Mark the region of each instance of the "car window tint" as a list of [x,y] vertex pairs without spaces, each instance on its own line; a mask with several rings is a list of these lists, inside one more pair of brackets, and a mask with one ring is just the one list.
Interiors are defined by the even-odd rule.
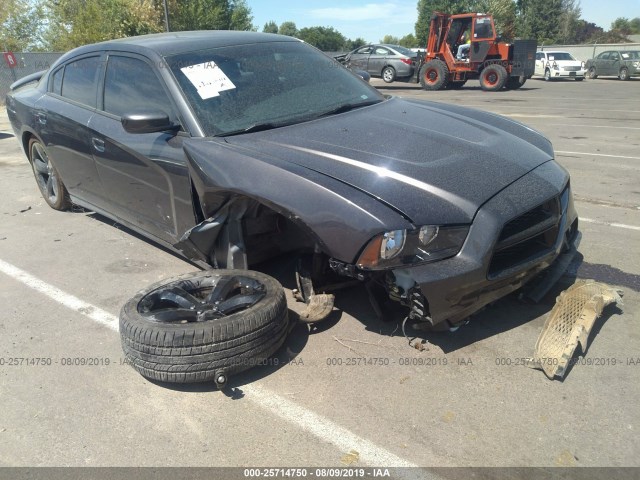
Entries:
[[536,53],[536,60],[542,60],[543,56],[543,54],[541,53]]
[[120,56],[110,56],[108,61],[105,79],[104,96],[104,111],[119,116],[138,110],[144,110],[155,109],[164,111],[172,120],[176,120],[170,100],[163,87],[161,82],[147,63],[139,59]]
[[491,38],[493,35],[493,30],[491,26],[491,22],[489,18],[484,17],[475,19],[474,34],[474,39],[480,39]]
[[67,64],[64,69],[64,73],[61,90],[61,96],[95,108],[96,104],[97,82],[96,83],[97,72],[99,65],[99,56],[86,58],[73,62]]
[[58,95],[61,95],[63,75],[64,73],[64,68],[60,68],[52,74],[51,82],[50,91]]
[[608,59],[609,57],[609,52],[604,52],[600,54],[599,54],[597,58],[603,60]]
[[359,54],[369,54],[371,51],[371,47],[363,47],[359,49],[354,53]]
[[389,53],[389,51],[385,48],[383,48],[379,47],[375,49],[375,54],[378,55],[385,55]]
[[610,60],[618,60],[619,58],[619,54],[616,52],[612,52],[609,57]]

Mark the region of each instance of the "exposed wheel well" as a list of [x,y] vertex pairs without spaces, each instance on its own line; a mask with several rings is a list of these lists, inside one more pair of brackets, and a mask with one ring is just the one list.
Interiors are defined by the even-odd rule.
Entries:
[[22,143],[24,151],[26,155],[30,162],[29,146],[29,143],[32,138],[36,138],[35,135],[30,132],[24,132],[22,136]]

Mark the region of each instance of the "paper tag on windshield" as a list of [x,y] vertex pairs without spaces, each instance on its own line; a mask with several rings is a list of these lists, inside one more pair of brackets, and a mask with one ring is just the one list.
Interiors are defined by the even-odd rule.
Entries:
[[196,88],[199,95],[203,100],[219,96],[220,92],[236,88],[232,81],[226,75],[219,66],[212,61],[182,68],[181,70],[189,80]]

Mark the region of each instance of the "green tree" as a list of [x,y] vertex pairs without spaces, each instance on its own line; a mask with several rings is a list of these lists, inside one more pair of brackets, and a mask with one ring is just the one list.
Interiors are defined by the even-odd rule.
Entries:
[[231,6],[229,0],[170,0],[169,5],[170,29],[174,31],[201,30],[229,29],[231,25]]
[[500,34],[504,40],[509,41],[515,38],[516,34],[516,3],[512,0],[473,0],[469,6],[469,12],[481,12],[493,15],[496,31]]
[[49,49],[59,51],[67,50],[82,45],[117,38],[158,32],[163,30],[161,12],[158,6],[151,0],[60,0],[56,3],[50,3],[50,8],[48,12],[49,26],[45,36],[45,41]]
[[268,33],[277,34],[278,32],[278,26],[275,21],[270,21],[264,24],[263,31],[264,33]]
[[230,7],[231,11],[230,26],[230,30],[253,31],[257,29],[253,24],[253,16],[250,7],[247,5],[246,0],[236,0],[231,2]]
[[620,17],[612,22],[610,31],[626,37],[626,36],[640,34],[640,17],[636,17],[632,19],[629,19],[624,17]]
[[580,3],[579,0],[563,0],[562,5],[562,12],[559,23],[559,31],[556,40],[558,43],[567,44],[572,44],[577,43],[577,35],[581,13]]
[[295,37],[298,35],[298,30],[296,24],[292,21],[284,21],[280,26],[278,30],[278,34],[285,35]]
[[385,35],[380,41],[380,43],[387,44],[395,44],[395,45],[399,44],[399,38],[395,36],[389,35]]
[[538,44],[545,44],[553,43],[559,34],[560,26],[560,20],[563,10],[563,0],[518,0],[519,20],[517,35],[523,38],[532,38],[537,40]]
[[329,52],[341,51],[344,47],[346,43],[346,37],[332,27],[308,27],[300,29],[297,37],[323,51],[331,51]]
[[351,51],[356,49],[367,44],[366,40],[360,37],[359,37],[354,40],[348,39],[345,43],[344,47],[343,47],[345,51]]
[[44,28],[46,16],[44,7],[41,3],[24,0],[8,0],[0,6],[0,47],[13,51],[25,51],[40,50],[45,47]]
[[405,47],[410,48],[418,47],[418,42],[415,36],[411,33],[410,33],[400,38],[398,44]]
[[415,27],[415,35],[419,46],[426,47],[429,30],[430,22],[433,12],[438,12],[451,14],[464,13],[469,12],[469,0],[419,0],[417,5],[418,17]]

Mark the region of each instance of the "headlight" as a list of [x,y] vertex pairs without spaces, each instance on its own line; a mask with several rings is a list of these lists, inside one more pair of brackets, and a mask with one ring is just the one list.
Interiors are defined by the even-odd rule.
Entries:
[[456,255],[461,249],[469,230],[469,226],[442,226],[428,225],[415,230],[398,230],[386,232],[375,237],[369,242],[361,254],[357,262],[359,268],[367,270],[380,270],[395,267],[432,262]]

